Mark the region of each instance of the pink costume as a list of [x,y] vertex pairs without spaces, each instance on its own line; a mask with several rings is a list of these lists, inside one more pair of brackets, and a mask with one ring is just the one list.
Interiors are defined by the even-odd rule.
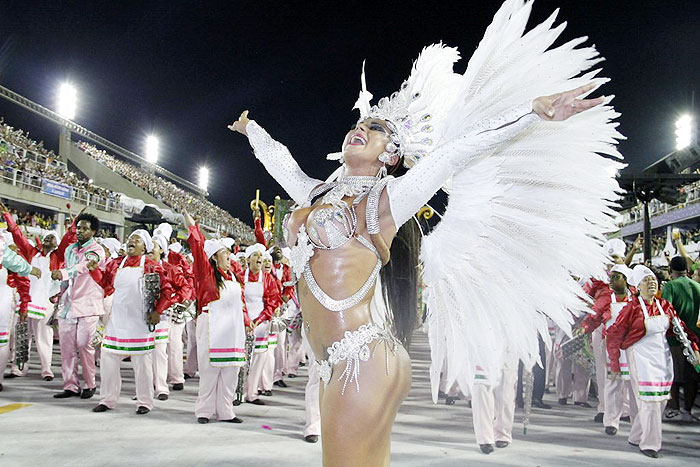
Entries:
[[103,290],[93,278],[87,268],[87,263],[94,258],[102,266],[105,260],[105,250],[93,238],[82,244],[74,243],[68,246],[65,255],[65,267],[60,270],[64,284],[68,284],[61,298],[62,309],[59,314],[59,333],[63,382],[63,389],[74,392],[80,392],[78,373],[78,354],[82,367],[82,372],[85,389],[96,387],[95,378],[96,373],[95,352],[92,341],[100,315],[104,314]]

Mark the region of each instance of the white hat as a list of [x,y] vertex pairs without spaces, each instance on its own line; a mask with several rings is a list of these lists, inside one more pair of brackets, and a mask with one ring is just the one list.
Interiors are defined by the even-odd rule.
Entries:
[[231,250],[233,245],[234,245],[235,241],[233,238],[229,237],[225,237],[220,239],[221,244],[223,244],[227,249]]
[[60,239],[58,233],[54,230],[47,230],[49,231],[44,231],[41,236],[42,243],[48,236],[53,235],[56,240],[59,241]]
[[178,242],[177,242],[170,244],[168,247],[169,250],[174,252],[175,253],[179,253],[183,250],[183,246]]
[[272,261],[272,257],[270,253],[266,251],[266,252],[263,253],[262,258],[263,260],[268,259],[271,261]]
[[281,250],[284,257],[289,258],[290,258],[291,252],[291,248],[287,247],[282,247]]
[[[172,226],[168,223],[160,223],[154,231],[153,236],[159,235],[159,234],[163,236],[166,240],[166,245],[172,235],[173,230]],[[167,250],[163,247],[163,251]]]
[[253,254],[257,252],[263,253],[266,251],[264,246],[260,243],[256,243],[256,244],[250,246],[246,248],[245,252],[246,258],[248,258]]
[[150,235],[146,230],[142,229],[138,229],[133,231],[129,237],[130,238],[136,235],[140,237],[143,241],[145,245],[146,249],[146,253],[150,253],[153,249],[153,241]]
[[624,241],[618,238],[614,238],[607,241],[603,246],[605,253],[610,257],[615,256],[624,257],[626,249],[626,245]]
[[243,258],[247,258],[245,252],[242,252],[242,251],[235,254],[236,259],[239,260]]
[[638,265],[633,268],[632,273],[632,279],[629,285],[633,285],[634,287],[638,287],[641,282],[645,277],[650,276],[655,276],[653,272],[647,267],[643,265]]
[[118,253],[121,246],[120,242],[114,238],[103,238],[101,244],[108,249],[112,258],[118,257]]
[[226,248],[221,242],[220,240],[206,240],[204,244],[204,250],[207,258],[211,258],[215,254],[222,249]]
[[632,275],[633,271],[630,268],[623,264],[615,264],[610,270],[611,274],[613,272],[617,272],[621,274],[629,281],[632,279]]
[[158,244],[161,250],[161,254],[163,255],[167,254],[168,240],[161,232],[156,231],[156,232],[153,237],[153,241]]

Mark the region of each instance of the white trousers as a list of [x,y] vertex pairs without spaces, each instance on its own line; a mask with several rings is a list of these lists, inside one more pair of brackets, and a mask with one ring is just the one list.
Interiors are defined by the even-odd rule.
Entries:
[[310,360],[307,384],[305,390],[305,423],[304,436],[314,435],[321,436],[321,422],[319,394],[321,382],[318,367],[315,363],[314,355],[305,335],[302,335],[303,346]]
[[[37,353],[39,357],[41,372],[41,377],[55,376],[51,369],[53,346],[54,331],[53,327],[46,324],[52,316],[50,315],[40,319],[28,318],[29,336],[29,347],[31,352],[32,342],[35,344]],[[29,361],[24,366],[22,371],[13,363],[11,372],[19,376],[26,376],[29,370]]]
[[619,430],[620,419],[624,414],[629,414],[631,419],[636,417],[638,410],[635,394],[630,381],[624,381],[619,377],[614,381],[606,377],[604,392],[605,390],[605,400],[603,424],[606,427],[611,426]]
[[268,356],[265,361],[265,365],[263,371],[263,376],[261,379],[258,389],[266,391],[272,389],[274,381],[275,366],[276,364],[275,356],[275,352],[277,348],[273,349],[268,349],[266,353]]
[[[573,391],[573,398],[574,402],[587,402],[590,379],[590,374],[582,366],[577,363],[573,363],[571,359],[559,359],[558,364],[556,382],[557,397],[561,399],[570,397]],[[573,374],[573,382],[572,379],[572,372]]]
[[253,353],[248,376],[246,391],[246,401],[252,401],[258,399],[258,388],[272,387],[272,373],[265,370],[270,368],[270,364],[274,365],[274,355],[269,349],[261,353]]
[[7,365],[10,359],[10,347],[9,343],[1,347],[0,348],[0,383],[1,385],[4,379],[4,372]]
[[237,384],[240,367],[213,367],[209,362],[209,313],[203,313],[198,317],[197,332],[197,353],[199,370],[200,374],[198,396],[195,403],[195,417],[211,418],[215,417],[219,420],[229,420],[235,417],[232,404],[235,397],[235,391]]
[[288,348],[286,374],[288,375],[292,374],[297,375],[298,373],[299,364],[304,358],[305,349],[304,351],[303,339],[299,330],[293,330],[293,332],[288,335]]
[[592,334],[592,344],[595,362],[596,380],[598,399],[598,404],[597,409],[598,413],[604,413],[605,409],[605,386],[607,377],[607,352],[603,335],[603,331],[604,325],[600,325]]
[[285,328],[278,333],[278,344],[274,351],[274,357],[275,363],[274,370],[273,381],[277,381],[282,380],[287,368],[287,351],[286,347],[287,341],[287,333]]
[[183,336],[186,324],[182,323],[177,324],[171,323],[169,337],[169,341],[167,345],[168,359],[168,383],[173,384],[184,383],[184,368],[183,355],[184,347]]
[[168,355],[167,351],[168,343],[156,343],[155,348],[152,354],[153,382],[156,396],[162,394],[169,394],[169,390],[167,382],[168,368]]
[[[129,355],[119,354],[111,352],[103,351],[101,357],[100,376],[101,374],[100,391],[100,404],[106,405],[109,409],[116,407],[120,394],[122,382],[120,370],[120,362]],[[130,355],[135,377],[136,395],[137,400],[136,403],[137,407],[143,406],[149,409],[153,408],[153,392],[152,353]]]
[[640,400],[639,396],[638,377],[636,370],[636,366],[634,352],[632,348],[626,349],[629,366],[630,378],[631,385],[636,399],[637,413],[632,420],[632,424],[629,435],[628,441],[633,444],[637,444],[641,450],[645,450],[650,449],[656,451],[660,450],[662,443],[662,417],[667,401],[652,401]]
[[183,368],[183,372],[193,378],[196,374],[198,369],[198,359],[196,333],[196,320],[192,320],[186,323],[185,328],[187,334],[186,349],[186,361]]
[[517,365],[515,369],[507,368],[502,371],[499,384],[494,388],[485,384],[474,384],[470,387],[474,428],[477,444],[493,444],[498,441],[512,442],[512,429],[514,421],[515,407],[515,398],[517,379]]

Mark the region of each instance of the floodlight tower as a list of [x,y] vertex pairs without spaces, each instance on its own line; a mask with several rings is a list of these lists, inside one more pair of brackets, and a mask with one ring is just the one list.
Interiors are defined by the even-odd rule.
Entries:
[[[57,95],[57,100],[56,111],[61,117],[71,121],[75,118],[77,103],[77,91],[75,87],[68,83],[62,83],[59,87]],[[67,156],[70,149],[71,133],[67,127],[62,126],[59,141],[59,156],[64,162],[68,160]]]

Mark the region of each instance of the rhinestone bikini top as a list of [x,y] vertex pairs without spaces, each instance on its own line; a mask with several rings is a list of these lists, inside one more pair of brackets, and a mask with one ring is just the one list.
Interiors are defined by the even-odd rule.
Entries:
[[[319,196],[323,195],[321,203],[328,206],[312,211],[306,221],[299,228],[295,246],[291,249],[290,259],[292,270],[297,279],[303,276],[314,297],[326,308],[332,311],[343,311],[356,305],[365,298],[374,285],[381,266],[379,255],[373,244],[363,236],[357,234],[357,221],[356,206],[367,197],[380,179],[376,177],[356,176],[354,177],[343,177],[334,182],[321,185],[312,190],[307,201],[308,205]],[[341,300],[332,299],[323,291],[314,278],[309,262],[315,250],[330,250],[337,249],[354,239],[359,242],[375,254],[378,262],[361,288],[351,296]],[[350,205],[342,198],[355,196]],[[376,205],[371,209],[376,212]],[[367,210],[371,210],[368,202]]]

